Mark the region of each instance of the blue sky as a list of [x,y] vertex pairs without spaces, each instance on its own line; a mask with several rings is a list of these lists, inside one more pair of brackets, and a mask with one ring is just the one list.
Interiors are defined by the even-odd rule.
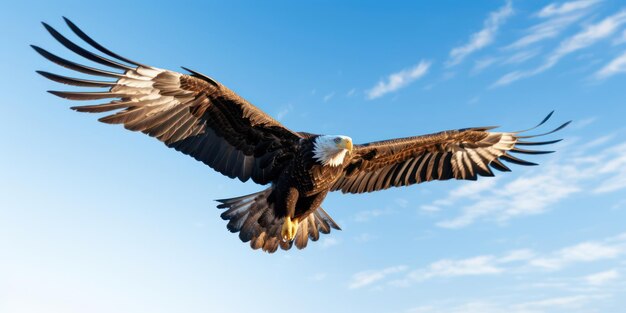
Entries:
[[[498,1],[463,3],[456,1],[417,2],[335,1],[254,3],[241,1],[169,3],[110,1],[104,5],[75,1],[5,3],[0,14],[3,101],[0,128],[4,136],[0,165],[0,312],[318,312],[437,313],[550,312],[618,312],[626,306],[626,148],[624,118],[626,111],[626,3],[622,1]],[[70,102],[48,95],[44,90],[64,88],[34,74],[36,69],[68,74],[34,53],[28,45],[36,44],[74,60],[80,60],[53,40],[38,22],[46,21],[69,36],[60,16],[69,17],[103,45],[133,60],[176,71],[183,65],[214,77],[294,130],[351,136],[357,143],[472,126],[501,125],[504,131],[531,127],[552,110],[556,110],[551,126],[570,119],[575,123],[550,138],[564,138],[553,155],[530,157],[542,166],[530,168],[512,166],[514,172],[472,182],[437,182],[363,195],[330,194],[323,206],[343,228],[302,249],[268,255],[251,249],[226,229],[213,200],[259,191],[262,186],[231,180],[146,136],[96,122],[96,117],[70,111]]]

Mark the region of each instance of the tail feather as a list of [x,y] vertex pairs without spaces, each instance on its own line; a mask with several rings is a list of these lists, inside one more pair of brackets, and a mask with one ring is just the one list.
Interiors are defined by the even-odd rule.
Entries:
[[226,209],[221,215],[222,219],[228,220],[227,229],[234,233],[239,232],[239,238],[244,242],[250,242],[250,246],[254,249],[261,249],[269,253],[275,252],[279,247],[284,250],[289,250],[294,244],[300,250],[306,247],[309,239],[317,241],[321,233],[328,234],[332,228],[339,230],[341,229],[328,214],[320,207],[304,218],[299,223],[298,229],[294,241],[286,242],[281,239],[281,231],[284,219],[274,216],[274,205],[271,197],[274,186],[265,190],[251,194],[234,198],[217,200],[219,203],[218,208]]
[[330,233],[331,229],[332,228],[337,230],[341,230],[340,226],[330,217],[327,212],[325,212],[320,206],[314,213],[316,217],[317,220],[319,220],[318,223],[323,224],[324,228],[322,232],[322,233],[326,234]]

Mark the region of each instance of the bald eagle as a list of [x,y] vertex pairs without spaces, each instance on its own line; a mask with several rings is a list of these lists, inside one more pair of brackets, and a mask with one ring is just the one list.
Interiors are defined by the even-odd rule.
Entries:
[[[280,248],[287,250],[294,245],[300,249],[306,247],[308,239],[316,241],[320,236],[340,227],[320,206],[329,192],[358,193],[370,192],[435,180],[461,179],[476,180],[478,176],[494,176],[492,170],[511,171],[501,160],[521,165],[537,165],[516,157],[509,153],[542,154],[552,151],[525,150],[519,147],[553,144],[560,140],[533,142],[526,139],[549,134],[562,129],[568,122],[549,132],[533,136],[515,132],[491,132],[492,127],[479,127],[445,131],[433,134],[354,145],[348,136],[323,135],[292,131],[217,81],[196,71],[185,68],[189,75],[141,64],[118,55],[96,42],[69,20],[64,18],[70,29],[83,41],[102,54],[96,54],[74,43],[47,24],[43,23],[48,32],[65,47],[82,57],[104,66],[107,70],[87,66],[67,60],[36,46],[31,46],[43,57],[59,65],[84,74],[108,78],[104,80],[92,80],[67,77],[43,71],[37,72],[52,81],[74,86],[108,88],[107,91],[76,92],[72,91],[48,91],[56,96],[73,100],[93,100],[108,99],[105,103],[71,107],[75,111],[92,113],[113,112],[98,120],[110,124],[122,124],[126,129],[142,132],[161,141],[166,145],[192,157],[228,177],[270,186],[259,192],[234,198],[218,200],[222,218],[228,221],[227,228],[253,247],[271,253]],[[536,128],[549,120],[551,113]]]

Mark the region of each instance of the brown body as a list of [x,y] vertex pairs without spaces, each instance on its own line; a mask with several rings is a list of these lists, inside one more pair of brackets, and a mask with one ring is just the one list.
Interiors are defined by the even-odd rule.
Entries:
[[[281,173],[276,183],[274,198],[277,217],[281,217],[290,216],[298,220],[309,215],[311,212],[319,207],[333,185],[343,174],[344,170],[344,166],[324,166],[314,159],[313,152],[313,142],[317,136],[312,136],[301,140],[298,150],[292,162],[289,163]],[[343,161],[347,164],[349,161],[349,156]]]

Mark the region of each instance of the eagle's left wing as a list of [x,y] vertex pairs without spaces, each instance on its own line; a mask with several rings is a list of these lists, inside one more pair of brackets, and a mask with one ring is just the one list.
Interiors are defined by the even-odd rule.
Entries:
[[103,103],[71,107],[80,112],[100,113],[105,111],[109,114],[98,120],[111,124],[121,124],[128,130],[139,131],[157,139],[166,145],[200,161],[226,176],[244,181],[251,179],[258,184],[266,184],[276,180],[284,168],[294,156],[298,142],[302,137],[297,133],[290,130],[219,82],[194,71],[189,75],[141,64],[123,57],[109,50],[93,40],[69,20],[65,19],[71,30],[86,43],[101,54],[92,52],[72,42],[49,25],[43,23],[49,33],[65,47],[84,58],[108,69],[94,68],[64,59],[36,46],[32,47],[46,59],[71,70],[104,79],[98,80],[69,77],[42,71],[37,72],[45,77],[70,86],[108,88],[108,91],[49,91],[57,96],[74,100],[96,100],[105,99]]
[[[552,144],[561,140],[538,142],[523,141],[524,139],[547,135],[562,129],[571,122],[568,122],[549,132],[532,136],[523,136],[519,134],[526,131],[512,132],[488,132],[495,127],[481,127],[447,131],[428,135],[374,142],[361,145],[355,145],[351,162],[344,168],[344,174],[334,185],[332,190],[340,190],[345,193],[358,193],[369,192],[434,180],[462,179],[469,180],[476,180],[477,176],[493,176],[490,166],[501,171],[511,171],[501,160],[521,165],[537,165],[517,158],[509,152],[527,154],[545,154],[553,151],[540,151],[523,149],[518,146],[528,146]],[[540,124],[528,130],[532,130],[544,123],[552,116],[551,112]]]

